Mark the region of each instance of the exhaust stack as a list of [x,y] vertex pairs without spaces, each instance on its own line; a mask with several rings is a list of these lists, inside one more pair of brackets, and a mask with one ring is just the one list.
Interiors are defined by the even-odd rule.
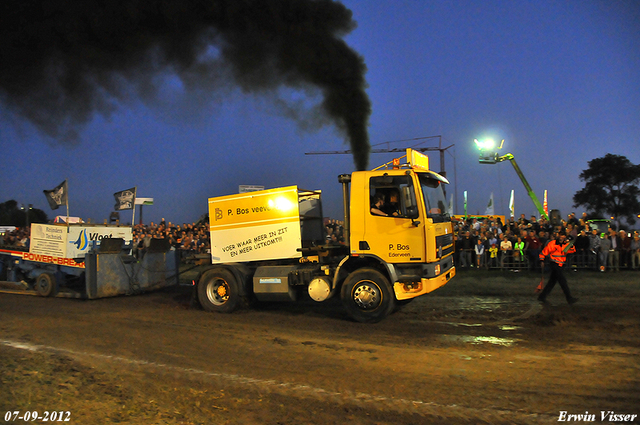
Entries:
[[349,192],[349,184],[351,181],[351,174],[342,174],[338,176],[339,183],[341,183],[343,187],[343,195],[344,217],[344,225],[345,243],[348,248],[350,245],[350,215]]

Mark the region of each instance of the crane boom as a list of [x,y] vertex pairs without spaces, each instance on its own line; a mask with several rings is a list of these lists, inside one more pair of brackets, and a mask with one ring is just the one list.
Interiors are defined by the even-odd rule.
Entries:
[[546,220],[550,219],[549,218],[540,202],[525,177],[520,168],[516,162],[514,156],[510,153],[505,154],[496,158],[496,162],[502,162],[508,160],[510,161],[516,173],[521,180],[526,189],[529,196],[538,210],[541,216]]

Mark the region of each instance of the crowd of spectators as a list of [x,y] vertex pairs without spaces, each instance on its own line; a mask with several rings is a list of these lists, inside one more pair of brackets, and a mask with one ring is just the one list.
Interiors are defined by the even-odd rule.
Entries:
[[[163,220],[157,224],[153,222],[147,225],[139,224],[134,225],[132,231],[132,253],[137,257],[141,257],[149,247],[151,239],[168,239],[171,247],[181,252],[181,259],[194,254],[205,254],[210,253],[210,241],[208,223],[206,222],[178,225]],[[0,236],[0,246],[2,247],[20,250],[28,250],[30,241],[30,227],[21,227],[6,232]]]
[[29,250],[29,241],[30,235],[29,228],[22,228],[16,228],[12,230],[6,232],[0,235],[0,247],[7,247],[16,248],[20,250]]
[[325,221],[326,239],[326,243],[335,245],[338,244],[345,244],[344,223],[341,221],[333,219],[329,219]]
[[210,253],[211,246],[210,241],[208,222],[204,221],[189,224],[184,222],[182,225],[167,222],[163,218],[159,224],[151,222],[147,225],[139,224],[133,225],[133,235],[132,254],[140,259],[149,247],[150,243],[152,239],[167,239],[171,247],[180,252],[180,258],[183,259],[193,255]]
[[[578,220],[573,213],[554,226],[547,220],[531,216],[528,220],[523,213],[518,220],[511,218],[504,224],[499,218],[470,218],[465,221],[454,221],[455,248],[454,259],[456,266],[463,269],[472,268],[523,270],[540,270],[539,254],[548,241],[557,237],[558,232],[564,231],[573,242],[577,252],[568,257],[568,266],[574,268],[590,268],[602,270],[640,269],[640,236],[637,231],[630,233],[610,227],[605,232],[590,228],[585,215]],[[180,259],[211,254],[211,244],[208,222],[174,224],[163,220],[159,223],[137,224],[133,226],[132,254],[139,258],[143,256],[154,238],[167,239],[171,247],[180,252]],[[29,227],[9,231],[0,236],[0,247],[24,250],[29,250]],[[327,244],[345,244],[344,223],[338,220],[328,219],[324,222]]]
[[[134,225],[132,231],[132,254],[140,259],[149,247],[152,239],[167,239],[171,247],[180,252],[180,258],[185,259],[191,256],[202,254],[211,254],[211,243],[208,223],[206,220],[196,223],[175,224],[171,222],[167,222],[163,219],[160,223],[138,224]],[[0,236],[0,246],[21,250],[29,250],[29,227],[25,228],[17,228]],[[324,224],[326,232],[326,244],[345,244],[343,222],[336,220],[328,219]]]
[[590,228],[586,214],[579,219],[572,212],[567,218],[554,225],[547,220],[532,216],[528,220],[523,213],[518,220],[511,218],[504,224],[499,218],[472,218],[454,223],[455,245],[455,264],[461,268],[498,268],[516,271],[540,269],[539,254],[546,244],[557,237],[559,232],[565,232],[568,239],[574,243],[577,252],[568,256],[567,265],[573,269],[590,268],[602,271],[625,268],[636,270],[640,269],[640,236],[637,231],[630,233],[623,230],[617,231],[611,227],[603,231]]
[[[168,239],[171,246],[178,250],[182,259],[201,254],[210,254],[211,250],[211,243],[208,222],[204,221],[197,223],[178,225],[163,220],[158,225],[152,222],[148,225],[144,225],[138,224],[133,227],[133,254],[138,257],[141,257],[149,246],[151,238]],[[326,244],[344,244],[344,226],[342,221],[327,219],[324,224],[326,233]]]

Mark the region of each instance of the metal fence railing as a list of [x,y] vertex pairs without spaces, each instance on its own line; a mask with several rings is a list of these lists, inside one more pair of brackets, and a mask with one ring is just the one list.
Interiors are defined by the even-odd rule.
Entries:
[[[492,258],[491,254],[486,252],[478,258],[475,252],[463,251],[454,253],[454,260],[456,267],[464,269],[467,268],[476,268],[496,270],[516,270],[520,271],[529,270],[540,270],[540,263],[536,254],[534,259],[530,252],[526,252],[524,256],[513,255],[513,252],[498,252],[496,256]],[[611,260],[617,258],[609,255],[601,255],[592,251],[583,251],[567,255],[567,260],[566,267],[576,270],[600,270],[603,265],[605,270],[615,269],[624,270],[640,270],[640,254],[631,252],[620,252],[618,256],[618,264],[612,264]]]

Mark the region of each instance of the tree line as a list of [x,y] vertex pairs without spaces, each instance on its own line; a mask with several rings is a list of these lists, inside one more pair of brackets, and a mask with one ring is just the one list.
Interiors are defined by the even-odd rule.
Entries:
[[10,200],[0,204],[0,225],[7,226],[26,227],[32,223],[47,223],[49,220],[45,212],[36,208],[30,208],[29,206],[19,205],[17,201],[13,200]]
[[588,162],[588,168],[582,171],[579,177],[581,181],[585,181],[585,187],[577,192],[573,197],[574,207],[584,206],[590,216],[607,217],[612,216],[618,221],[623,218],[629,225],[635,224],[640,215],[640,190],[638,186],[640,179],[640,165],[636,165],[624,156],[609,153],[603,157],[594,159]]

